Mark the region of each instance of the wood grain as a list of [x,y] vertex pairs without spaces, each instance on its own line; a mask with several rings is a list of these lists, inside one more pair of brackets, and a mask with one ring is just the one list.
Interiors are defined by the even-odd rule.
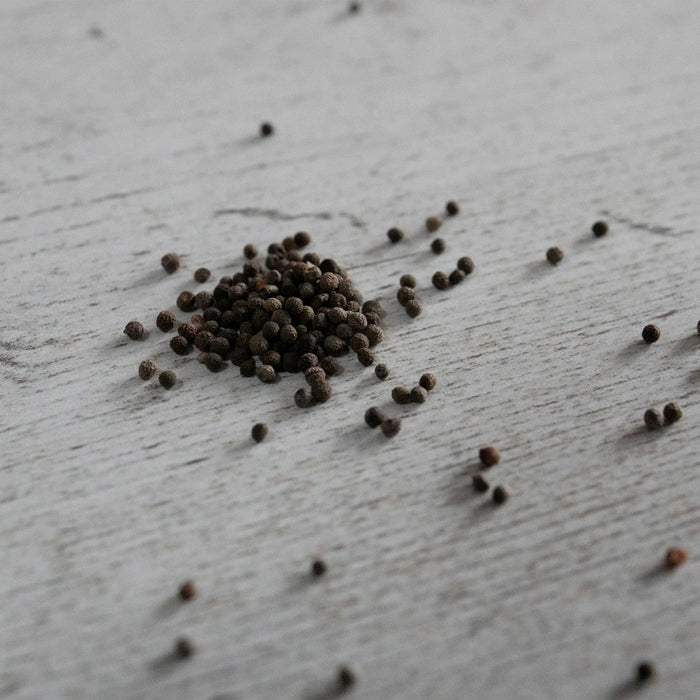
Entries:
[[[5,0],[0,7],[0,272],[9,316],[0,330],[2,600],[0,698],[333,698],[336,667],[348,663],[357,673],[356,698],[621,698],[637,694],[630,682],[637,661],[651,659],[659,671],[644,698],[697,699],[700,675],[698,386],[700,382],[698,319],[700,115],[699,13],[695,0],[619,3],[596,0],[521,3],[436,0],[369,0],[350,18],[343,2],[106,1]],[[295,375],[270,386],[241,378],[233,367],[218,375],[170,352],[154,321],[205,264],[216,278],[241,266],[244,243],[264,245],[303,228],[312,232],[313,248],[345,265],[366,297],[380,297],[389,311],[380,357],[393,371],[386,383],[349,359],[330,403],[305,412],[294,407]],[[501,509],[471,490],[479,446],[496,444],[504,457],[487,478],[510,486],[511,498]],[[412,384],[428,369],[439,383],[423,406],[392,406],[389,393],[396,383]],[[440,229],[448,251],[434,257],[422,222],[454,197],[463,210]],[[440,293],[429,285],[434,270],[450,271],[462,254],[474,258],[477,270],[462,286]],[[410,321],[394,299],[399,275],[416,274],[425,313]],[[643,429],[643,411],[671,400],[683,405],[684,420],[655,434]],[[404,418],[401,434],[389,441],[361,419],[371,404]],[[135,375],[146,357],[177,372],[181,383],[169,393]],[[667,546],[686,546],[690,561],[672,574],[658,569]],[[182,633],[198,646],[194,658],[174,664],[167,654]],[[150,337],[131,343],[120,331],[134,317],[143,321]],[[171,278],[158,265],[170,249],[181,253],[184,267]],[[174,599],[180,582],[192,578],[201,596],[185,605]],[[330,570],[316,583],[305,576],[313,556],[324,556]],[[661,341],[646,347],[639,333],[649,321],[661,327]],[[267,441],[254,446],[249,429],[259,419],[271,426]],[[562,246],[566,258],[554,269],[543,260],[549,245]],[[595,240],[589,226],[600,217],[610,222],[610,235]],[[404,228],[408,239],[392,247],[384,234],[391,225]],[[262,120],[275,123],[274,138],[256,137]]]

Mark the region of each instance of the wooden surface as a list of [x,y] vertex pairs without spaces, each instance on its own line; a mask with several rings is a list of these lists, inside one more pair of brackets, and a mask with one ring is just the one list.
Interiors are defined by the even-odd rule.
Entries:
[[[7,313],[1,329],[0,698],[332,698],[336,667],[348,663],[360,678],[351,697],[372,699],[451,698],[697,698],[700,685],[700,477],[698,451],[700,200],[700,6],[696,0],[531,2],[376,0],[350,18],[342,1],[3,0],[0,10],[0,270]],[[345,264],[366,298],[380,296],[389,311],[379,356],[393,371],[384,384],[349,358],[331,403],[303,412],[292,404],[299,376],[266,386],[233,368],[214,376],[191,358],[175,357],[153,321],[192,281],[193,269],[206,264],[217,278],[240,267],[245,242],[263,246],[303,228],[311,232],[316,250]],[[504,458],[487,478],[511,486],[511,500],[499,510],[470,488],[479,446],[497,444]],[[439,384],[423,406],[392,406],[388,393],[396,383],[412,384],[429,369]],[[463,212],[442,227],[448,251],[433,257],[422,222],[453,197]],[[462,286],[440,293],[430,287],[430,276],[467,253],[478,269]],[[417,275],[425,312],[411,322],[394,299],[400,273]],[[643,429],[643,411],[671,400],[682,403],[684,420],[655,434]],[[391,441],[363,425],[363,412],[374,403],[403,418],[402,432]],[[170,393],[135,377],[139,362],[148,357],[177,372],[181,382]],[[672,574],[658,569],[667,546],[687,547],[689,562]],[[643,658],[655,662],[659,677],[644,690],[627,683]],[[166,655],[183,633],[198,646],[194,658],[176,664]],[[120,331],[133,317],[143,320],[151,336],[132,343]],[[186,605],[174,600],[179,583],[193,578],[201,596]],[[170,249],[183,255],[183,268],[169,278],[158,261]],[[306,579],[311,558],[321,555],[330,568],[322,581]],[[639,334],[648,321],[659,324],[662,340],[647,348]],[[271,426],[268,440],[255,446],[248,435],[257,419]],[[543,261],[548,245],[561,245],[566,259],[555,269]],[[407,230],[407,241],[390,247],[384,232],[394,224]],[[600,217],[612,224],[609,236],[594,240],[589,225]],[[256,138],[262,120],[275,123],[273,139]]]

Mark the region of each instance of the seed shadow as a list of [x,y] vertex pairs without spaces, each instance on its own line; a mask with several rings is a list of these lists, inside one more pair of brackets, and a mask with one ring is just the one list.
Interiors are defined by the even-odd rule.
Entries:
[[183,603],[179,597],[175,596],[171,596],[160,603],[155,613],[155,617],[159,619],[163,619],[171,616],[177,612],[181,608]]
[[617,355],[618,358],[622,360],[633,358],[648,350],[649,346],[644,340],[640,339],[631,342],[622,349]]
[[695,383],[700,382],[700,369],[696,369],[696,370],[691,371],[688,376],[688,382],[691,383]]
[[700,349],[700,335],[696,333],[692,335],[680,339],[675,342],[673,351],[678,354],[690,352]]
[[616,439],[616,446],[620,449],[628,449],[633,444],[644,444],[658,438],[659,433],[663,431],[660,429],[656,430],[647,428],[646,426],[638,426],[638,427],[625,433]]
[[608,696],[609,700],[620,700],[631,697],[636,696],[642,688],[641,684],[635,680],[628,680],[619,684],[613,688]]
[[159,266],[158,269],[154,269],[150,271],[137,280],[130,284],[130,288],[139,287],[156,284],[158,282],[166,278],[171,276]]
[[533,261],[526,264],[524,278],[529,279],[536,276],[540,277],[545,274],[547,270],[551,270],[556,267],[552,265],[545,259],[537,261]]
[[150,670],[154,673],[163,674],[172,672],[175,667],[178,666],[181,660],[176,655],[173,651],[169,651],[152,660],[149,664]]
[[498,507],[488,496],[488,494],[477,494],[482,496],[487,499],[474,508],[469,519],[469,524],[473,525],[481,521],[495,511]]
[[636,577],[638,582],[646,584],[650,584],[668,575],[668,570],[662,561],[650,569]]
[[319,579],[315,577],[309,572],[297,573],[292,576],[290,582],[288,589],[287,589],[289,593],[294,594],[307,590],[311,586],[319,582]]
[[590,230],[588,233],[584,234],[577,238],[573,241],[572,245],[578,248],[585,246],[590,245],[594,243],[598,240]]
[[471,480],[471,475],[465,473],[463,469],[459,474],[453,475],[452,483],[447,487],[448,495],[442,506],[448,507],[451,506],[462,505],[467,502],[475,500],[479,496],[485,495],[478,492],[474,487]]
[[327,682],[318,683],[314,686],[309,688],[300,696],[301,700],[331,700],[335,698],[339,698],[346,694],[349,690],[339,685],[337,681],[325,681]]

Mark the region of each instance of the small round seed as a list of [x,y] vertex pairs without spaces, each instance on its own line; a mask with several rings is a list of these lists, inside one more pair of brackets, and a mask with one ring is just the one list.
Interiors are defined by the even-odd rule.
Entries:
[[549,263],[553,265],[557,265],[559,263],[563,260],[564,254],[561,248],[555,246],[549,248],[546,253],[546,258]]
[[343,666],[338,669],[338,683],[341,687],[346,689],[351,687],[356,684],[357,678],[355,672],[351,669],[347,667]]
[[431,373],[424,373],[420,378],[419,385],[428,391],[430,391],[435,388],[437,381],[435,375]]
[[258,250],[256,246],[250,243],[244,246],[243,250],[243,254],[246,259],[251,260],[255,258],[258,254]]
[[338,375],[343,373],[343,368],[339,361],[335,358],[331,356],[325,356],[321,361],[320,366],[325,372],[327,376],[333,376]]
[[310,385],[314,384],[313,383],[326,380],[326,372],[322,367],[318,366],[314,366],[309,368],[304,372],[306,381]]
[[389,369],[384,363],[376,364],[375,370],[375,374],[377,378],[383,381],[388,378],[389,374]]
[[379,408],[375,407],[371,407],[364,413],[364,419],[367,425],[371,428],[375,428],[380,426],[385,419],[384,415]]
[[174,648],[174,653],[177,658],[184,659],[190,657],[194,652],[194,647],[190,640],[184,637],[177,639]]
[[451,272],[448,279],[451,285],[454,286],[464,281],[466,277],[466,273],[461,269],[457,268]]
[[151,360],[144,360],[139,364],[138,374],[141,379],[145,381],[151,379],[155,375],[157,371],[157,367],[155,363]]
[[176,303],[179,309],[185,312],[192,312],[195,308],[195,295],[190,291],[185,290],[180,293],[177,298]]
[[161,264],[162,266],[168,274],[172,274],[178,270],[180,266],[180,259],[178,254],[172,252],[165,255],[161,258]]
[[401,405],[405,405],[411,402],[411,394],[409,390],[405,387],[400,385],[393,388],[391,396],[395,403]]
[[605,235],[608,231],[608,224],[603,221],[596,221],[592,226],[592,232],[595,237],[601,237]]
[[454,216],[459,213],[459,207],[456,202],[451,200],[446,203],[445,209],[448,216]]
[[125,335],[132,340],[138,340],[142,338],[144,333],[144,329],[142,324],[138,321],[131,321],[127,323],[123,331]]
[[211,273],[207,268],[202,267],[195,270],[193,277],[195,281],[199,283],[203,283],[207,281],[210,277]]
[[295,404],[300,408],[307,408],[311,406],[314,402],[312,397],[310,393],[306,392],[302,387],[295,392],[294,397]]
[[171,339],[169,344],[171,349],[178,355],[182,356],[186,355],[191,351],[191,347],[186,338],[180,335],[176,335]]
[[405,274],[400,277],[400,286],[403,287],[415,288],[417,285],[417,280],[413,275],[409,274]]
[[274,135],[274,128],[272,124],[268,122],[263,122],[260,126],[260,135],[263,137],[268,137]]
[[159,329],[163,332],[167,332],[171,330],[175,326],[176,322],[176,318],[172,312],[164,310],[159,313],[156,319],[156,324]]
[[392,437],[396,435],[400,431],[401,427],[401,420],[397,418],[387,418],[381,422],[381,427],[382,433],[387,437]]
[[164,389],[169,390],[176,384],[177,378],[174,372],[170,370],[167,370],[160,373],[158,377],[158,381]]
[[261,382],[265,383],[269,383],[274,382],[277,376],[274,368],[270,365],[261,365],[256,368],[256,375]]
[[262,441],[266,436],[268,432],[268,428],[266,424],[262,423],[256,423],[252,428],[251,435],[254,441],[258,443]]
[[644,416],[644,423],[648,429],[657,429],[663,426],[664,422],[664,418],[660,411],[654,408],[650,408],[645,411]]
[[416,294],[414,289],[410,287],[405,287],[401,286],[397,292],[396,297],[398,302],[404,307],[406,306],[408,302],[416,298]]
[[434,254],[440,254],[444,252],[446,247],[444,239],[440,238],[437,238],[432,241],[430,245],[431,249]]
[[194,599],[197,595],[197,591],[195,586],[192,581],[187,581],[181,585],[179,591],[179,595],[181,599],[186,601]]
[[410,396],[411,402],[416,403],[424,403],[427,399],[427,393],[426,389],[420,386],[417,386],[412,388],[410,392]]
[[675,402],[670,402],[664,406],[663,410],[663,414],[667,423],[671,424],[678,421],[682,418],[683,413],[681,408],[679,404]]
[[387,236],[391,243],[397,243],[403,239],[404,235],[403,231],[399,229],[394,227],[395,228],[390,228],[387,232]]
[[311,569],[311,575],[316,578],[323,576],[327,570],[327,566],[325,562],[320,559],[316,559],[312,562]]
[[476,266],[473,261],[469,256],[465,256],[460,258],[457,262],[457,268],[463,271],[467,275],[471,274]]
[[313,382],[311,385],[311,393],[314,400],[319,403],[324,403],[330,399],[332,395],[332,386],[328,380],[321,380]]
[[472,477],[472,482],[474,489],[478,492],[483,493],[487,492],[490,487],[488,482],[481,475],[477,474]]
[[371,349],[367,348],[361,348],[357,353],[357,357],[360,363],[365,367],[369,367],[374,363],[375,359],[375,354]]
[[444,290],[448,288],[449,284],[449,278],[443,271],[438,271],[434,273],[432,279],[432,283],[434,287],[440,290]]
[[638,683],[644,683],[650,680],[654,677],[655,673],[655,669],[652,663],[647,661],[645,661],[638,664],[636,670],[636,679]]
[[653,343],[659,340],[661,334],[659,329],[656,325],[652,324],[648,324],[643,328],[642,333],[642,337],[645,342],[649,344]]
[[493,491],[493,500],[495,504],[500,505],[504,504],[508,500],[509,496],[507,489],[503,486],[496,486]]
[[364,332],[365,335],[368,339],[370,346],[375,346],[383,340],[384,336],[383,331],[379,325],[373,324],[368,324]]
[[405,309],[407,315],[411,318],[415,318],[422,313],[422,306],[421,302],[417,299],[413,299],[406,304]]
[[683,564],[687,561],[688,557],[686,550],[676,547],[670,547],[665,554],[665,566],[669,569],[674,569]]
[[500,454],[498,450],[494,447],[487,447],[479,449],[479,457],[483,467],[488,468],[492,467],[499,463],[500,459]]
[[432,233],[436,231],[441,227],[442,223],[441,219],[439,217],[431,216],[426,219],[425,224],[427,231]]
[[221,371],[225,368],[226,364],[222,358],[218,353],[211,352],[207,354],[204,363],[208,370],[215,373]]
[[311,240],[310,234],[304,231],[299,232],[295,233],[294,238],[295,245],[299,248],[303,248],[310,244]]

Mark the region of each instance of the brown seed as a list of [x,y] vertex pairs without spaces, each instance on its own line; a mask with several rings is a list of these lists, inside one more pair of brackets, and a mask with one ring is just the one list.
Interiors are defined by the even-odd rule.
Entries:
[[386,437],[392,437],[396,435],[400,431],[401,427],[401,420],[397,418],[387,418],[381,422],[381,429],[383,433]]
[[608,231],[608,224],[603,221],[596,221],[592,226],[592,231],[595,237],[601,237],[605,235]]
[[347,667],[343,666],[338,669],[338,683],[341,687],[346,689],[351,687],[356,684],[357,678],[355,672],[351,669]]
[[251,435],[255,442],[259,443],[265,438],[268,432],[268,428],[266,424],[262,423],[256,423],[252,428]]
[[465,279],[466,275],[464,271],[458,268],[451,272],[448,279],[451,285],[454,286],[460,283]]
[[140,378],[145,381],[150,379],[156,374],[157,370],[156,364],[151,360],[145,360],[140,363],[139,367],[138,372]]
[[272,366],[268,365],[261,365],[256,368],[256,375],[261,382],[266,383],[271,383],[275,381],[277,377],[275,370]]
[[144,329],[142,324],[138,321],[130,321],[125,327],[123,332],[126,336],[132,340],[138,340],[142,338],[144,333]]
[[397,243],[403,239],[404,235],[403,231],[399,229],[394,227],[395,228],[390,228],[387,232],[387,236],[391,243]]
[[500,505],[504,504],[509,498],[509,493],[504,486],[496,486],[493,491],[492,497],[495,504]]
[[675,402],[671,402],[664,406],[663,413],[667,423],[671,424],[678,421],[682,418],[683,413],[681,408],[679,404]]
[[483,493],[487,492],[490,487],[488,482],[479,474],[472,476],[472,482],[474,489],[478,492]]
[[416,294],[414,289],[410,287],[400,287],[396,295],[397,300],[404,308],[408,302],[416,298]]
[[413,275],[409,274],[403,274],[400,279],[400,286],[402,287],[415,288],[417,285],[417,280]]
[[178,335],[183,337],[189,343],[193,343],[198,333],[198,326],[190,322],[188,323],[183,323],[178,326]]
[[644,683],[650,680],[654,677],[655,673],[655,669],[652,663],[647,661],[639,663],[636,669],[636,679],[638,683]]
[[371,407],[364,413],[364,419],[367,425],[371,428],[375,428],[380,426],[385,419],[384,415],[379,408],[375,407]]
[[327,376],[333,376],[338,375],[343,373],[343,368],[339,361],[335,358],[331,356],[325,356],[321,361],[320,366],[325,372]]
[[357,353],[357,357],[359,362],[365,367],[369,367],[374,363],[375,359],[375,354],[371,349],[367,348],[361,348]]
[[306,392],[302,387],[295,392],[294,397],[295,404],[300,408],[307,408],[313,405],[314,401],[310,393]]
[[428,232],[435,232],[441,227],[442,223],[441,219],[437,217],[433,216],[427,218],[425,222],[425,226]]
[[447,202],[445,207],[446,213],[450,216],[454,216],[459,213],[459,207],[456,202],[451,200]]
[[405,405],[411,402],[411,393],[406,387],[402,386],[395,386],[391,393],[391,396],[395,403],[401,405]]
[[449,284],[449,279],[445,273],[441,271],[434,272],[432,279],[432,283],[434,287],[440,290],[444,290],[448,288]]
[[549,248],[546,253],[546,258],[549,263],[553,265],[556,265],[562,261],[564,256],[562,249],[558,247],[554,246]]
[[204,363],[208,370],[215,373],[221,371],[225,368],[226,364],[221,356],[217,353],[213,352],[209,352],[204,360]]
[[156,320],[156,324],[159,329],[163,332],[167,332],[171,330],[175,326],[176,318],[172,312],[164,310],[159,313]]
[[258,248],[254,245],[249,243],[244,246],[243,251],[244,257],[249,260],[254,259],[258,253]]
[[307,232],[301,231],[294,234],[294,242],[298,248],[303,248],[310,244],[311,240],[311,236]]
[[170,370],[167,370],[160,373],[158,379],[159,382],[164,389],[169,390],[175,386],[177,380],[176,376],[174,372]]
[[161,264],[162,266],[168,274],[172,274],[178,270],[180,266],[180,259],[178,254],[172,252],[165,255],[161,258]]
[[669,569],[674,569],[683,564],[687,561],[688,557],[686,550],[676,547],[672,547],[667,550],[665,557],[665,566]]
[[432,252],[437,255],[443,253],[446,247],[445,242],[442,238],[436,238],[430,244]]
[[203,283],[207,281],[210,277],[211,273],[207,268],[202,267],[195,270],[194,275],[194,280],[199,283]]
[[174,648],[174,653],[177,658],[184,659],[190,657],[194,652],[194,647],[190,640],[184,637],[180,637],[182,638],[177,639]]
[[322,274],[319,282],[319,286],[323,292],[330,292],[336,290],[338,287],[340,282],[339,277],[335,274],[331,272],[327,272]]
[[181,585],[179,591],[179,595],[181,599],[186,601],[194,599],[197,595],[197,591],[195,586],[192,581],[187,581]]
[[187,355],[191,351],[192,347],[188,342],[186,338],[180,335],[176,335],[171,339],[169,344],[171,349],[177,354],[182,356]]
[[368,339],[370,346],[375,346],[383,340],[384,336],[383,331],[379,325],[373,324],[368,324],[364,332],[364,333]]
[[375,370],[375,374],[378,379],[383,380],[387,379],[389,375],[389,369],[385,364],[381,363],[376,365]]
[[314,366],[309,368],[304,372],[307,383],[311,385],[317,382],[326,380],[326,372],[322,367],[318,366]]
[[659,329],[656,325],[652,324],[648,324],[643,328],[642,333],[642,337],[645,342],[649,344],[653,343],[659,340],[661,334]]
[[488,468],[492,467],[499,463],[500,459],[500,453],[496,448],[492,447],[487,447],[479,449],[479,457],[483,467]]
[[268,137],[274,134],[274,128],[272,124],[268,122],[263,122],[260,127],[260,135],[263,137]]
[[190,291],[185,290],[181,292],[177,298],[176,303],[177,307],[181,310],[185,312],[192,312],[195,308],[195,295]]
[[664,422],[664,419],[660,411],[654,408],[650,408],[645,411],[644,416],[644,421],[646,426],[650,429],[657,429],[663,426]]
[[411,401],[414,403],[424,403],[427,399],[427,393],[426,389],[421,386],[416,386],[411,389],[410,394]]
[[431,373],[424,373],[420,378],[419,385],[428,391],[430,391],[435,388],[437,381],[435,376]]
[[324,561],[320,559],[317,559],[312,562],[311,569],[311,573],[313,577],[317,578],[323,576],[327,570],[327,566]]
[[421,302],[417,299],[413,299],[406,304],[405,309],[407,315],[411,318],[415,318],[422,313],[422,306]]
[[311,385],[311,393],[314,400],[319,403],[324,403],[330,399],[332,395],[332,386],[328,380],[321,380],[313,382]]
[[464,256],[459,259],[457,263],[457,268],[463,271],[467,275],[471,274],[476,266],[473,261],[469,256]]

